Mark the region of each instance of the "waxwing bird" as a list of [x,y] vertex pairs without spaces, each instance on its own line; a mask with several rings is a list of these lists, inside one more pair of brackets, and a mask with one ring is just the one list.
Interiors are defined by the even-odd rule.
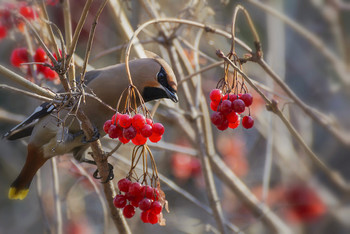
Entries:
[[[53,103],[43,103],[26,119],[6,133],[4,137],[9,140],[14,140],[28,136],[30,137],[27,149],[27,156],[26,161],[19,175],[11,185],[8,196],[11,199],[24,199],[28,193],[31,182],[38,169],[51,157],[68,153],[72,153],[77,160],[82,161],[84,152],[89,146],[84,139],[84,135],[81,129],[78,121],[70,112],[71,108],[57,108]],[[177,83],[174,73],[171,68],[164,60],[157,56],[150,58],[137,59],[129,62],[131,75],[134,84],[140,92],[145,102],[162,98],[168,98],[175,102],[179,101],[176,94],[177,88]],[[85,77],[86,91],[88,93],[94,94],[105,103],[114,108],[117,106],[117,102],[123,92],[129,84],[124,63],[111,66],[87,72]],[[110,119],[114,112],[98,101],[90,96],[86,96],[86,102],[80,104],[80,107],[89,119],[100,135],[104,136],[103,126],[106,120]]]

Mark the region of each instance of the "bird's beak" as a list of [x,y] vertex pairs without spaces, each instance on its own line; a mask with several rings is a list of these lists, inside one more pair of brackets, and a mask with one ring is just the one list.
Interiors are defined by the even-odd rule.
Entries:
[[170,99],[174,102],[177,103],[178,101],[178,97],[176,93],[177,92],[171,91],[167,88],[165,86],[164,89],[169,99]]

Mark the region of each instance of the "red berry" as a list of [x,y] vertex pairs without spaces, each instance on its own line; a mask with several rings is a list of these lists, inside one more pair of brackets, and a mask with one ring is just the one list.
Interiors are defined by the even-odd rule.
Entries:
[[6,37],[7,35],[7,28],[4,26],[0,24],[0,39],[2,39]]
[[112,121],[111,120],[107,120],[104,124],[103,128],[106,134],[107,133],[108,134],[110,126],[112,125]]
[[238,127],[240,123],[239,117],[236,122],[230,123],[229,124],[229,128],[234,129]]
[[136,196],[137,196],[141,194],[142,190],[142,185],[140,183],[136,182],[132,183],[129,187],[129,191],[127,191],[131,194],[129,195]]
[[145,124],[140,131],[141,135],[146,138],[151,136],[152,134],[152,126],[148,124]]
[[120,113],[117,113],[113,115],[111,119],[111,120],[113,124],[117,124],[119,119],[121,115]]
[[145,211],[150,209],[151,208],[152,200],[148,198],[143,198],[139,203],[138,205],[141,210]]
[[163,135],[165,130],[163,125],[160,123],[154,123],[152,127],[152,132],[158,135]]
[[210,107],[213,111],[217,111],[219,104],[215,102],[211,102],[210,105]]
[[139,133],[135,134],[137,135],[132,139],[132,142],[136,145],[143,145],[147,142],[147,138],[146,138]]
[[155,133],[152,133],[152,134],[149,138],[150,141],[154,143],[156,143],[160,141],[162,137],[162,135],[159,135]]
[[149,223],[148,217],[149,211],[143,211],[142,213],[141,211],[140,217],[143,223]]
[[135,208],[131,205],[126,205],[128,206],[125,206],[123,210],[123,214],[125,218],[132,218],[134,216],[135,212]]
[[158,219],[158,215],[151,212],[149,212],[148,217],[148,219],[149,223],[154,224],[158,223],[159,217]]
[[43,48],[39,47],[36,51],[34,57],[34,61],[37,62],[46,62],[47,58],[47,56],[45,50]]
[[250,106],[252,104],[253,100],[253,96],[251,94],[247,93],[243,94],[240,98],[244,102],[246,107]]
[[28,62],[28,52],[26,48],[17,48],[13,50],[10,58],[11,64],[16,67],[18,67],[22,64],[20,63],[24,63]]
[[245,109],[245,104],[241,99],[237,99],[233,101],[232,104],[233,110],[238,113],[240,113],[244,111]]
[[128,128],[131,124],[132,120],[128,114],[122,114],[121,116],[120,114],[119,121],[120,122],[118,122],[120,126],[124,128]]
[[141,129],[146,123],[146,118],[141,114],[136,114],[132,119],[132,125],[137,129]]
[[36,15],[36,14],[33,8],[29,6],[22,6],[19,11],[22,16],[28,19],[34,19]]
[[229,113],[227,116],[226,114],[226,119],[227,119],[229,123],[233,123],[237,121],[239,117],[237,113],[236,112],[233,112]]
[[221,99],[222,95],[222,94],[221,90],[217,89],[215,89],[211,91],[210,94],[210,100],[214,102],[219,103]]
[[228,120],[227,119],[223,119],[225,120],[219,125],[217,125],[217,128],[222,131],[226,130],[228,128],[229,124]]
[[232,102],[238,98],[236,94],[233,94],[229,95],[229,100]]
[[118,139],[118,140],[124,144],[128,143],[130,140],[127,139],[122,136],[124,135],[121,134]]
[[150,125],[151,126],[153,126],[153,120],[148,118],[146,119],[146,123]]
[[116,195],[113,201],[115,207],[118,208],[124,208],[126,206],[127,202],[127,200],[125,196],[120,194],[119,194],[117,195]]
[[217,126],[222,124],[222,123],[224,120],[224,115],[222,113],[218,112],[213,112],[210,117],[213,124]]
[[108,134],[110,138],[114,139],[119,137],[122,136],[122,128],[118,126],[111,124],[108,131]]
[[242,120],[242,126],[247,129],[252,128],[254,124],[254,121],[252,117],[250,116],[244,116]]
[[137,134],[137,130],[132,126],[127,127],[129,128],[124,128],[123,131],[123,137],[128,140],[129,140],[133,139],[136,135]]
[[147,198],[151,199],[155,198],[153,196],[154,190],[151,186],[147,185],[145,186],[143,186],[142,190],[142,194],[141,192],[142,196],[143,196]]
[[120,191],[127,193],[129,191],[129,187],[132,183],[129,179],[125,178],[124,178],[118,181],[118,187]]
[[142,196],[138,195],[139,196],[131,196],[130,199],[131,205],[133,205],[135,207],[139,207],[139,202],[143,199]]
[[160,214],[162,210],[162,206],[160,202],[159,201],[156,201],[152,202],[150,209],[150,212],[154,214]]
[[43,73],[46,79],[49,80],[54,80],[58,76],[56,72],[50,68],[49,67],[45,67]]
[[220,107],[220,112],[224,114],[225,115],[229,114],[232,110],[232,102],[228,100],[223,100],[221,104],[220,105],[221,109]]

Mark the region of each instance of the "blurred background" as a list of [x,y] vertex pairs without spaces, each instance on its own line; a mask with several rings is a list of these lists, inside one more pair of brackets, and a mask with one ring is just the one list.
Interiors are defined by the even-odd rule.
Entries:
[[[129,20],[132,29],[153,18],[146,6],[151,6],[160,16],[182,18],[200,22],[230,33],[234,8],[239,4],[243,5],[250,14],[259,34],[265,61],[302,102],[308,105],[325,124],[320,124],[311,118],[284,92],[258,64],[251,62],[244,64],[243,70],[268,97],[278,101],[279,106],[306,143],[328,167],[339,173],[346,181],[350,181],[349,167],[350,163],[350,0],[296,0],[292,1],[274,0],[256,1],[252,0],[240,1],[229,0],[167,1],[110,0],[103,12],[98,23],[89,64],[96,69],[123,61],[128,38],[122,16]],[[279,118],[266,110],[264,101],[250,88],[254,101],[250,111],[255,120],[254,128],[248,130],[241,127],[220,132],[214,126],[209,133],[212,137],[216,152],[229,169],[239,178],[262,203],[266,204],[293,233],[350,233],[350,216],[349,189],[340,189],[310,159],[304,149],[293,137]],[[194,124],[183,86],[179,84],[179,104],[173,105],[164,100],[147,104],[149,108],[159,105],[154,120],[164,124],[166,131],[160,143],[150,145],[156,160],[159,173],[167,180],[160,182],[169,204],[170,213],[163,212],[168,224],[161,226],[142,223],[137,214],[128,222],[133,233],[218,233],[214,217],[184,196],[185,190],[201,204],[209,207],[206,184],[203,178],[199,156],[200,148],[183,131],[184,124],[172,110],[177,110],[194,130]],[[26,139],[12,142],[1,139],[0,147],[0,233],[56,233],[57,212],[53,184],[52,164],[47,162],[37,175],[25,201],[12,201],[7,198],[8,189],[20,171],[25,161],[26,149]],[[106,206],[100,181],[91,178],[95,167],[75,162],[70,154],[57,157],[60,208],[62,213],[63,233],[73,234],[88,233],[117,233],[111,219],[106,219]],[[7,8],[13,15],[19,3],[31,7],[39,13],[32,19],[33,24],[39,31],[44,23],[40,18],[40,9],[35,1],[20,2],[2,0],[0,4],[0,64],[36,83],[57,91],[61,87],[57,78],[49,79],[41,74],[30,75],[26,67],[14,67],[9,60],[14,49],[28,46],[28,30],[17,24],[4,30]],[[219,60],[214,52],[219,49],[228,54],[231,44],[230,40],[215,34],[204,32],[196,46],[198,28],[171,24],[167,26],[183,49],[182,54],[177,51],[179,57],[184,56],[191,62],[192,70],[207,66]],[[262,221],[262,217],[255,214],[214,172],[215,185],[226,219],[244,233],[271,233],[271,229]],[[0,135],[4,134],[33,111],[40,101],[5,89],[0,89]],[[144,48],[159,54],[170,63],[169,48],[158,28],[150,25],[138,37]],[[115,183],[126,175],[129,169],[132,145],[127,144],[122,146],[110,161],[114,165]],[[204,98],[210,103],[209,94],[224,74],[223,68],[217,67],[201,73],[200,78]],[[79,39],[77,55],[84,58],[90,28],[101,1],[94,1]],[[64,1],[46,1],[50,20],[63,31],[64,27],[62,7]],[[244,17],[240,13],[236,26],[236,36],[254,50],[253,36]],[[73,31],[76,26],[86,0],[70,0]],[[179,81],[191,73],[183,62],[174,68]],[[109,151],[118,143],[103,138],[104,150]],[[0,83],[18,87],[15,83],[1,76]],[[242,57],[248,52],[236,44],[238,57]],[[338,136],[329,132],[326,127],[334,129]],[[32,38],[34,49],[39,44]],[[137,53],[133,52],[131,57],[136,59]]]

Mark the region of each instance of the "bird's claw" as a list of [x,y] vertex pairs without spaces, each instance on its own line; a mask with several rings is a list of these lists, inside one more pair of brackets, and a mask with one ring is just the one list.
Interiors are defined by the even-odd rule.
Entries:
[[95,126],[94,129],[94,133],[92,137],[90,138],[92,139],[87,140],[85,135],[83,136],[81,142],[84,143],[84,144],[93,142],[98,140],[100,136],[100,134],[97,128]]
[[[107,178],[106,181],[100,183],[108,183],[109,181],[114,179],[113,166],[109,163],[108,162],[109,169],[109,173]],[[98,175],[99,171],[97,168],[93,174],[93,177],[96,179],[100,179],[103,177],[99,176]]]

